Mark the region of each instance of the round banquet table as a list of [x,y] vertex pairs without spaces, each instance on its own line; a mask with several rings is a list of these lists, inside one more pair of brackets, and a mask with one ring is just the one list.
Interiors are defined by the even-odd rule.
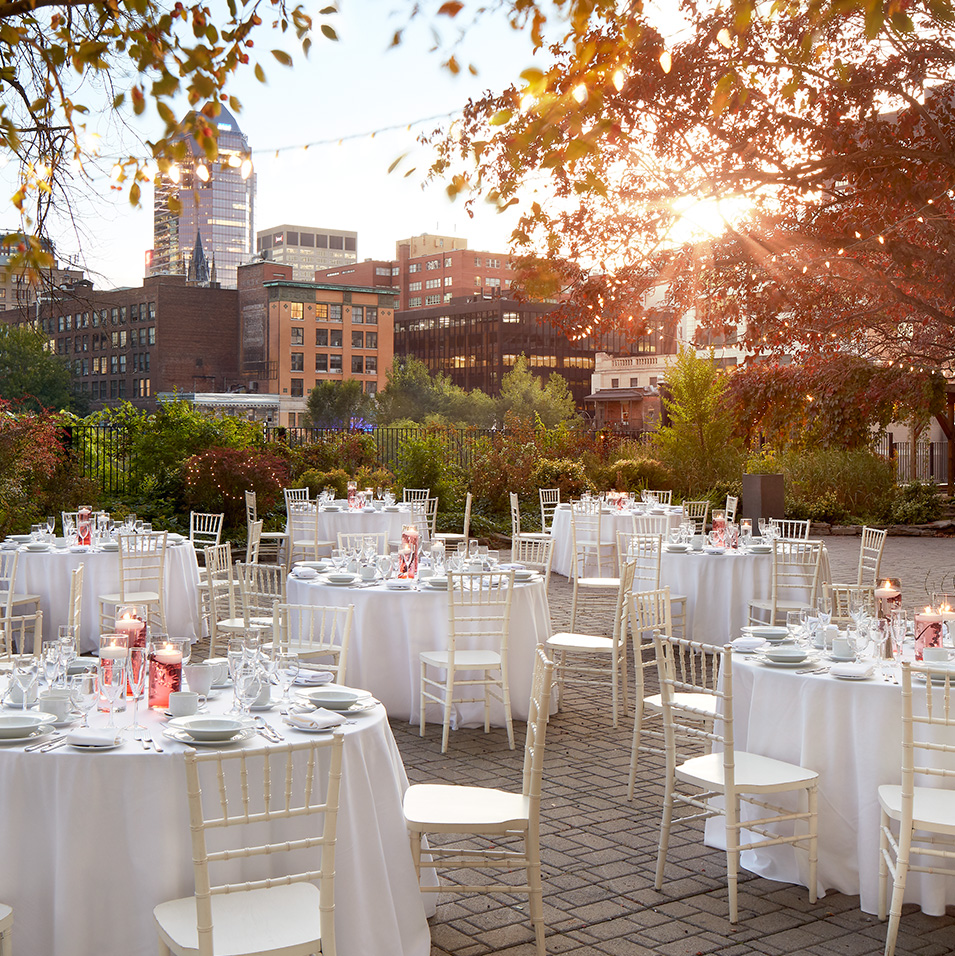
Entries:
[[[880,809],[876,790],[881,784],[901,783],[901,687],[878,676],[864,681],[841,680],[826,674],[800,674],[790,669],[768,667],[744,655],[733,654],[733,696],[735,747],[792,763],[819,772],[818,891],[834,890],[859,897],[863,912],[878,913],[878,885]],[[806,854],[789,846],[775,846],[742,853],[741,866],[766,878],[806,886],[809,868]],[[943,915],[946,905],[955,905],[955,877],[909,873],[904,902],[919,904],[926,914]],[[706,823],[706,843],[725,849],[722,817],[716,817]]]
[[[420,652],[448,647],[448,592],[424,587],[419,590],[387,590],[384,585],[340,587],[298,579],[292,574],[288,579],[289,603],[336,606],[355,605],[347,668],[347,682],[369,689],[386,707],[390,716],[406,718],[414,724],[419,720]],[[508,651],[510,697],[513,718],[526,721],[534,667],[534,654],[537,643],[546,641],[551,633],[549,607],[542,579],[515,585],[511,608]],[[455,704],[452,709],[452,727],[484,725],[483,703]],[[491,724],[504,726],[503,706],[491,700]],[[487,645],[464,641],[468,650]],[[439,708],[435,704],[431,719],[440,720]]]
[[[152,910],[158,903],[194,893],[191,840],[182,753],[186,746],[162,737],[163,717],[140,711],[146,725],[164,748],[164,753],[144,752],[140,741],[128,740],[117,750],[102,753],[77,751],[67,746],[47,753],[24,753],[22,745],[0,747],[0,790],[4,795],[4,812],[0,817],[0,844],[4,849],[4,864],[0,869],[0,899],[14,908],[14,943],[18,953],[64,956],[101,956],[108,953],[153,956],[157,946]],[[428,956],[431,942],[425,906],[419,893],[402,812],[407,777],[383,708],[378,706],[345,728],[343,770],[336,850],[335,923],[340,956]],[[276,710],[263,715],[292,743],[311,737],[285,726]],[[233,695],[224,691],[210,701],[210,711],[225,711]],[[268,747],[263,737],[256,736],[238,746],[248,749]],[[94,713],[91,724],[104,724],[105,718]],[[119,714],[116,721],[123,727],[130,716]]]
[[[119,590],[119,559],[116,551],[73,552],[68,550],[33,552],[21,548],[18,564],[15,592],[40,594],[40,608],[43,612],[45,638],[55,638],[58,626],[67,623],[72,569],[84,564],[83,603],[80,643],[80,653],[97,652],[100,631],[98,598],[100,594],[114,593]],[[198,599],[199,571],[195,548],[189,541],[167,546],[164,571],[167,632],[171,636],[194,640],[199,634],[199,603]]]
[[[573,565],[573,540],[571,522],[571,510],[569,505],[562,505],[555,509],[551,531],[554,541],[552,570],[566,577],[570,577]],[[603,513],[601,523],[601,543],[616,546],[616,536],[618,532],[631,533],[634,529],[634,512],[610,510]],[[669,508],[669,523],[671,530],[678,529],[682,520],[682,508]],[[613,575],[614,571],[608,570],[603,573]],[[595,565],[592,573],[596,573]]]
[[[388,552],[387,542],[400,540],[403,526],[410,522],[411,512],[406,508],[401,508],[397,511],[383,511],[367,508],[349,512],[346,502],[339,510],[320,509],[318,519],[318,540],[331,540],[337,549],[337,533],[378,533],[383,532],[387,535],[384,553]],[[296,538],[311,538],[313,526],[310,521],[307,527],[301,526],[296,522]],[[286,531],[292,531],[287,525]]]

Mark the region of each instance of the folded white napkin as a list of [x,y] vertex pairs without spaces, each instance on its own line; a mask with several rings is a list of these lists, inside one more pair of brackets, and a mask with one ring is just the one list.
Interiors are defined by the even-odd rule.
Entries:
[[331,682],[334,678],[334,673],[326,671],[300,671],[294,680],[294,684],[302,686],[315,686],[325,684]]
[[290,711],[286,719],[291,726],[306,730],[316,730],[325,729],[341,725],[346,722],[346,718],[339,713],[335,713],[324,708],[319,708],[313,711],[305,713]]
[[118,732],[104,729],[77,729],[67,735],[68,743],[80,746],[104,746],[117,743],[119,740]]
[[767,643],[764,639],[751,636],[742,636],[732,641],[731,645],[735,650],[744,652],[753,651],[763,646]]
[[859,679],[872,676],[874,672],[874,667],[871,663],[859,662],[846,662],[842,663],[833,663],[830,668],[830,674],[836,677],[857,678]]

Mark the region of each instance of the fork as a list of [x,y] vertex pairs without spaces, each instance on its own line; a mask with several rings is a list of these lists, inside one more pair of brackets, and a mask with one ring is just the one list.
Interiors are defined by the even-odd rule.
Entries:
[[140,734],[139,740],[143,747],[144,751],[149,751],[153,742],[151,738],[146,735],[145,731]]
[[66,736],[65,736],[49,741],[36,752],[46,753],[66,745],[68,741]]
[[34,752],[43,750],[46,747],[51,744],[65,739],[65,734],[58,734],[46,740],[32,744],[24,748],[24,752]]
[[162,753],[164,749],[154,737],[150,737],[150,741],[154,750],[158,753]]

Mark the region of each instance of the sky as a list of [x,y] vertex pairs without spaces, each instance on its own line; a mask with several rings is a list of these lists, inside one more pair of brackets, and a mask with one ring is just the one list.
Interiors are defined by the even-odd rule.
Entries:
[[[512,31],[501,18],[491,15],[468,30],[457,60],[477,65],[477,78],[464,70],[456,76],[440,66],[446,56],[430,51],[433,41],[427,21],[410,25],[399,48],[388,48],[395,30],[405,25],[408,9],[389,15],[397,0],[344,0],[343,11],[332,19],[340,38],[336,44],[317,35],[307,61],[298,50],[293,68],[282,67],[266,53],[274,45],[293,51],[290,39],[271,36],[266,29],[255,36],[255,46],[266,70],[267,85],[256,82],[250,69],[228,88],[244,105],[237,119],[252,148],[257,180],[254,227],[258,231],[283,223],[358,231],[358,258],[393,259],[395,240],[427,232],[466,237],[470,248],[505,252],[517,215],[500,215],[479,201],[475,218],[469,219],[462,201],[450,202],[439,183],[421,189],[427,154],[415,142],[416,134],[439,124],[415,121],[456,112],[472,96],[502,89],[533,61],[529,34]],[[103,174],[77,209],[78,229],[64,227],[55,236],[59,261],[84,269],[98,289],[142,284],[145,252],[152,246],[152,189],[144,189],[142,207],[132,210]],[[119,143],[105,132],[100,152],[119,156]],[[158,134],[159,120],[138,124],[133,127],[145,137]],[[405,152],[413,154],[391,175],[389,165]],[[447,18],[440,18],[449,39],[455,32]],[[418,172],[406,179],[402,172],[417,163]]]

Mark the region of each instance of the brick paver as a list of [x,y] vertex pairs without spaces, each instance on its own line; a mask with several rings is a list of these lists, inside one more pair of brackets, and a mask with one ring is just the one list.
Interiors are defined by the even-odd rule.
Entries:
[[[739,891],[740,921],[735,927],[727,921],[725,855],[703,845],[700,827],[681,826],[673,832],[664,891],[654,891],[653,882],[662,792],[662,758],[642,754],[634,801],[626,801],[631,724],[625,719],[617,730],[612,729],[608,695],[572,687],[548,728],[542,819],[544,894],[548,954],[582,954],[684,956],[718,953],[722,956],[772,956],[797,953],[824,956],[875,956],[883,951],[885,925],[859,910],[858,898],[832,893],[810,906],[805,888],[776,883],[742,872]],[[440,782],[520,789],[522,749],[508,750],[504,730],[454,730],[447,755],[440,755],[440,725],[429,724],[423,740],[404,720],[391,721],[411,782]],[[432,956],[534,955],[535,950],[524,898],[493,895],[460,895],[440,894],[437,914],[432,920]],[[889,538],[882,572],[901,579],[906,606],[912,608],[936,591],[955,592],[955,538]],[[939,956],[955,952],[955,908],[942,917],[928,917],[906,906],[897,951],[900,956]],[[826,538],[834,580],[854,581],[858,556],[858,538]],[[564,578],[552,576],[550,596],[553,624],[558,630],[569,626],[569,589]],[[587,617],[588,625],[609,631],[610,613],[606,610]],[[517,725],[518,742],[523,741],[523,726]]]

